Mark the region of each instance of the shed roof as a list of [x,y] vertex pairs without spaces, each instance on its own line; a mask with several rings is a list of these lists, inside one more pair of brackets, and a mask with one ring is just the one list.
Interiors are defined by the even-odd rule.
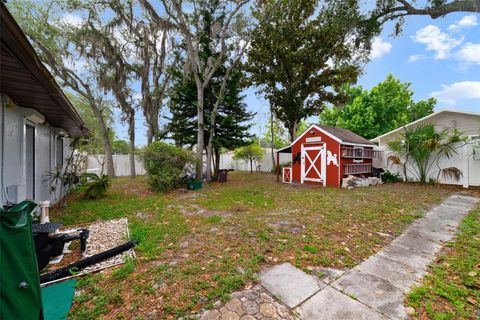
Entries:
[[291,153],[292,147],[294,144],[312,128],[315,128],[342,144],[349,144],[363,146],[375,146],[375,144],[371,141],[358,135],[347,129],[330,126],[324,125],[311,124],[305,131],[301,134],[289,145],[276,151],[278,153]]
[[320,128],[338,138],[343,142],[341,143],[347,143],[367,145],[373,145],[375,144],[371,141],[347,129],[336,127],[324,125],[316,125]]
[[0,92],[8,96],[17,104],[22,107],[32,108],[44,115],[47,122],[52,126],[64,129],[71,136],[84,136],[89,134],[84,122],[45,66],[41,62],[30,43],[21,29],[7,9],[4,3],[0,1],[0,38],[1,42],[0,53]]

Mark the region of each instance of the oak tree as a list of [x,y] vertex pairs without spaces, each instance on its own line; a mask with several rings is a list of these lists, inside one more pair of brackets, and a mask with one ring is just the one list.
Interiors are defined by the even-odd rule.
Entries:
[[294,140],[298,125],[304,118],[321,113],[325,102],[334,103],[343,100],[337,89],[346,82],[355,82],[361,71],[362,63],[368,59],[368,50],[356,44],[362,35],[357,28],[357,22],[361,21],[357,11],[359,9],[356,1],[337,2],[333,1],[320,4],[315,0],[284,1],[270,0],[261,2],[254,12],[254,16],[268,16],[268,20],[260,21],[259,26],[253,33],[246,68],[250,72],[252,81],[265,95],[276,118],[283,122],[288,131],[290,141]]

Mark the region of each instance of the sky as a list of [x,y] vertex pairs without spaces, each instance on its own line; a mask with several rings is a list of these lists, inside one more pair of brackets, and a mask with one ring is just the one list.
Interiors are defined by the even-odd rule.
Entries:
[[[438,102],[435,110],[449,109],[473,112],[480,112],[480,15],[476,14],[455,13],[434,20],[427,16],[407,17],[404,25],[402,34],[396,37],[391,36],[393,29],[392,25],[387,25],[382,34],[373,41],[371,61],[364,67],[364,71],[357,84],[361,85],[366,89],[370,89],[383,80],[390,74],[399,79],[411,83],[411,89],[415,92],[414,99],[419,100],[431,97],[436,97]],[[260,136],[264,134],[268,115],[268,102],[260,95],[256,93],[256,88],[250,88],[244,91],[245,97],[244,101],[247,105],[249,110],[257,113],[251,132]],[[146,127],[141,115],[137,119],[136,145],[146,145]],[[127,139],[127,128],[116,121],[116,129],[118,138]],[[307,120],[311,122],[317,121],[316,116]],[[167,110],[163,110],[163,115],[169,114]],[[162,124],[167,120],[161,120]]]

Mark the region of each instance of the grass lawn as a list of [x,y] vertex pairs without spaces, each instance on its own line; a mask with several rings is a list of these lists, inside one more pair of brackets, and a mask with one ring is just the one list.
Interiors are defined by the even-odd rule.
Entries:
[[450,193],[451,189],[400,183],[352,190],[306,186],[295,186],[275,183],[275,176],[270,174],[230,173],[228,184],[213,183],[198,192],[174,192],[163,195],[150,192],[143,177],[133,180],[126,178],[116,179],[107,197],[100,200],[81,200],[75,195],[69,200],[67,209],[54,212],[53,221],[63,221],[66,225],[128,216],[132,238],[142,241],[136,249],[138,259],[116,269],[82,278],[79,283],[79,292],[72,311],[72,319],[174,318],[194,313],[220,299],[225,301],[232,292],[255,281],[255,273],[267,265],[287,261],[307,271],[316,266],[351,268],[387,244],[409,224]]
[[412,318],[441,320],[454,319],[479,319],[480,313],[480,208],[467,216],[461,224],[456,240],[448,243],[435,263],[430,266],[430,273],[424,279],[421,285],[410,292],[407,298],[407,304],[415,308],[417,315]]

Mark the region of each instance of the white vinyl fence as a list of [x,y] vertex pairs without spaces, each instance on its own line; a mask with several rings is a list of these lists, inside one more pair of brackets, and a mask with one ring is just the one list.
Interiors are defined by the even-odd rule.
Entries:
[[[250,162],[241,160],[233,160],[233,152],[228,152],[221,155],[220,160],[220,169],[232,169],[236,171],[250,171]],[[264,156],[261,162],[254,161],[253,166],[253,171],[267,172],[271,172],[275,170],[274,165],[272,161],[271,150],[270,148],[263,148],[264,152]],[[291,154],[280,153],[280,163],[285,163],[291,161]],[[276,153],[275,158],[276,160]]]
[[[130,176],[130,162],[129,155],[113,155],[113,161],[114,165],[115,175],[119,177],[126,176]],[[88,157],[87,162],[87,172],[93,172],[97,174],[103,173],[106,174],[107,170],[105,161],[104,160],[104,155],[94,155]],[[138,155],[135,155],[135,169],[137,175],[145,175],[145,170],[142,161]],[[103,172],[102,169],[102,163],[103,165]]]
[[[220,155],[220,169],[232,169],[236,171],[250,171],[250,165],[249,161],[237,160],[233,160],[233,152],[228,152]],[[130,162],[129,155],[113,155],[114,168],[116,176],[121,177],[130,175]],[[274,166],[272,162],[271,149],[267,148],[264,148],[264,156],[262,161],[253,163],[253,171],[269,172],[274,171]],[[102,172],[102,163],[103,165],[103,173],[107,172],[106,167],[106,163],[104,163],[104,155],[94,155],[87,158],[87,172],[93,172],[99,174]],[[135,167],[137,175],[145,175],[145,171],[141,157],[136,155],[135,158]],[[283,153],[280,156],[280,163],[285,163],[291,161],[291,155]]]
[[[456,167],[461,170],[463,175],[461,179],[457,181],[448,178],[446,179],[440,175],[439,183],[446,184],[461,185],[466,188],[470,186],[480,186],[480,158],[478,154],[474,152],[474,145],[466,145],[458,148],[456,155],[449,159],[446,158],[442,158],[439,163],[440,168]],[[373,165],[376,167],[380,167],[399,174],[403,177],[403,166],[399,165],[391,165],[393,164],[386,159],[393,153],[389,150],[384,148],[383,158],[379,159],[375,159]],[[439,170],[435,164],[430,171],[429,178],[436,179]],[[407,165],[407,176],[411,179],[416,176],[414,170]]]

